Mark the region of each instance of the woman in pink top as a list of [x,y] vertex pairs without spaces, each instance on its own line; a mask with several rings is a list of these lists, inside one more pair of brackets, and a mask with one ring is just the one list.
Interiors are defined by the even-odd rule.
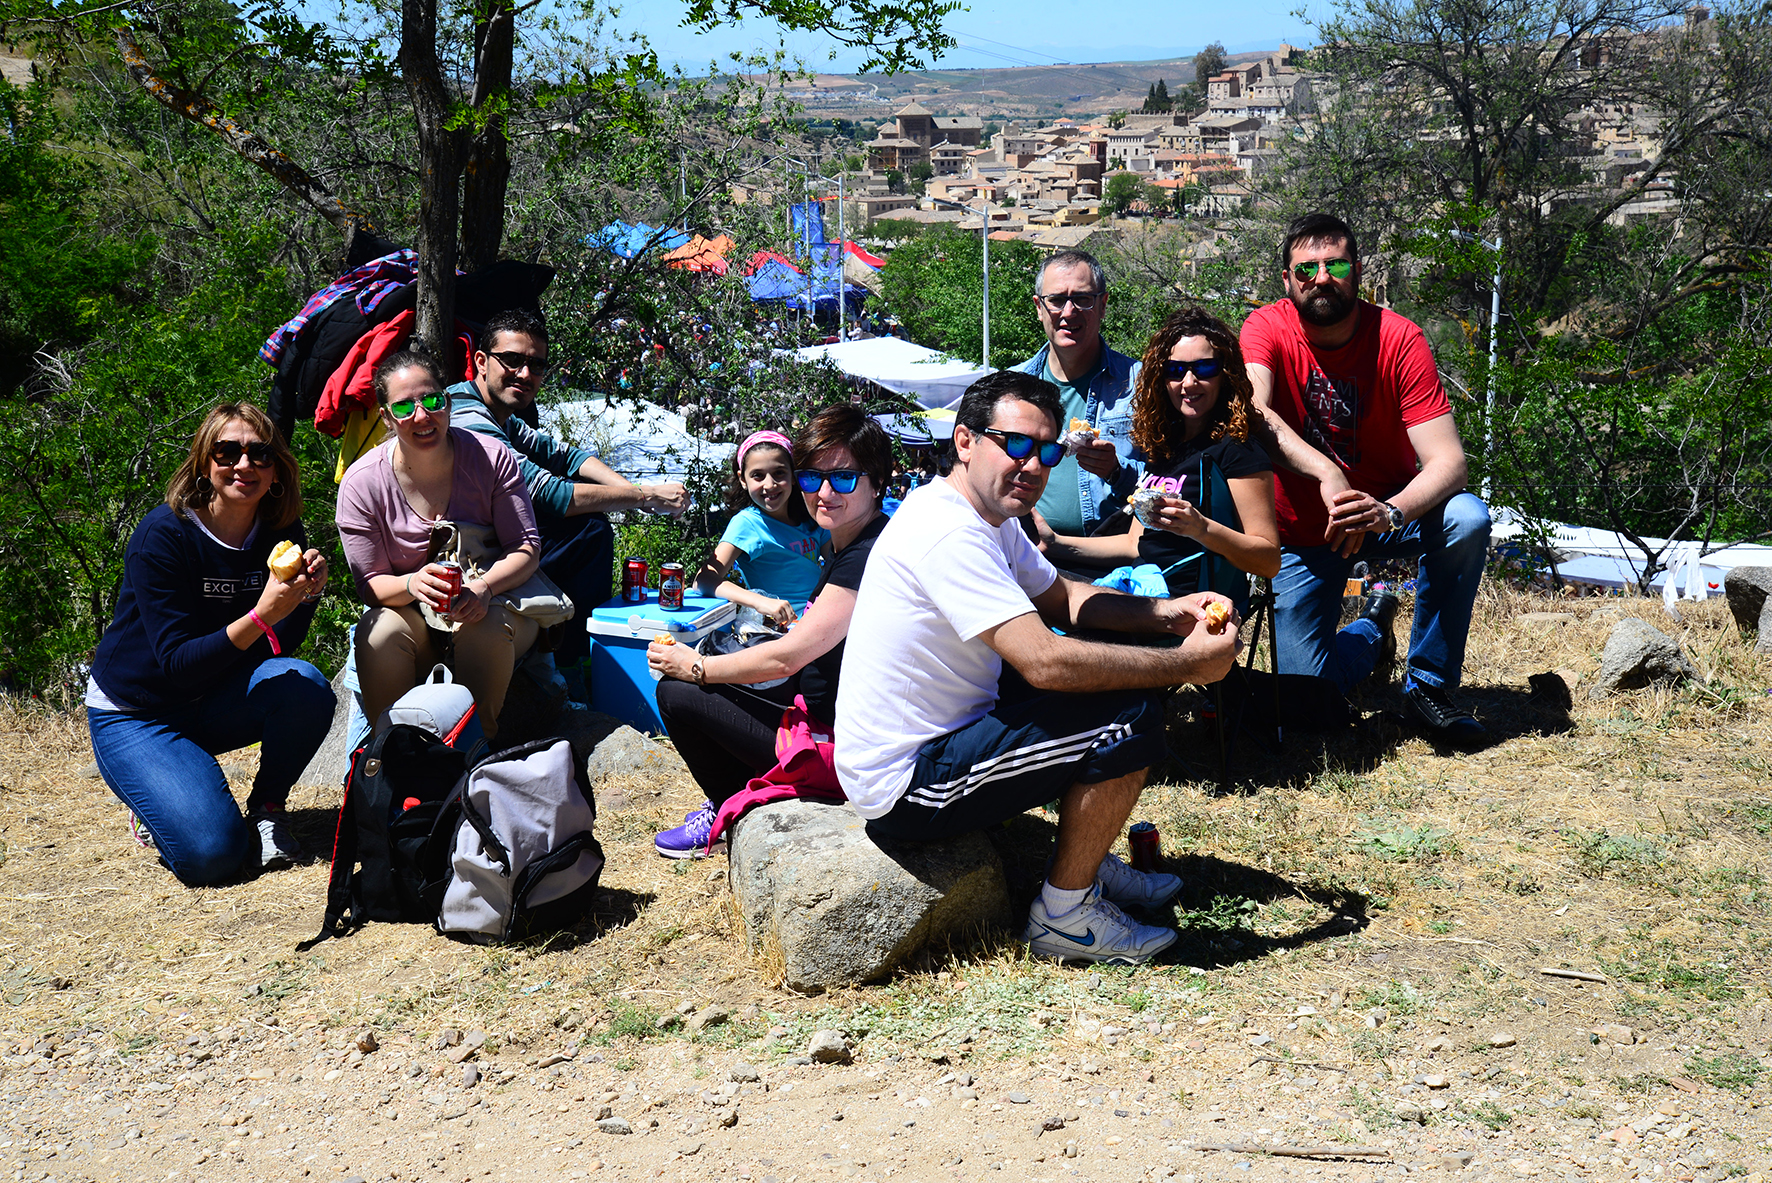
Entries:
[[[443,377],[429,355],[401,351],[383,362],[374,373],[374,388],[390,438],[356,461],[345,474],[337,498],[337,522],[348,565],[368,609],[356,629],[356,659],[365,715],[374,722],[437,661],[445,634],[429,628],[417,604],[422,601],[460,626],[453,634],[454,674],[473,693],[484,732],[493,738],[515,663],[535,642],[537,625],[493,602],[493,596],[525,583],[539,567],[539,541],[530,499],[514,457],[505,446],[474,433],[450,428]],[[439,519],[491,527],[505,549],[483,576],[468,578],[452,602],[444,567],[424,563],[432,524]]]

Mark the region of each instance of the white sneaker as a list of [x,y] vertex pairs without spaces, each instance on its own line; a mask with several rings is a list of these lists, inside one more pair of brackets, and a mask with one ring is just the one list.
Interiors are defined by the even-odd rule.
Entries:
[[1057,920],[1048,915],[1043,896],[1035,898],[1024,935],[1033,955],[1061,961],[1077,960],[1110,964],[1138,964],[1146,961],[1179,939],[1176,930],[1138,924],[1112,903],[1102,899],[1102,884],[1098,881],[1076,909]]
[[1184,882],[1176,875],[1160,872],[1144,872],[1133,868],[1110,852],[1104,859],[1099,869],[1097,878],[1103,898],[1117,905],[1126,906],[1151,907],[1168,903],[1180,893]]
[[305,852],[287,826],[284,810],[262,807],[247,813],[247,821],[255,826],[261,842],[261,870],[274,870],[286,868],[304,860]]

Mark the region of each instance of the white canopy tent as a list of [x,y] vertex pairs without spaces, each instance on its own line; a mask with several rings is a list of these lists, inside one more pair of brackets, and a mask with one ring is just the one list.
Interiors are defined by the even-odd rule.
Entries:
[[686,479],[692,461],[699,459],[725,463],[730,461],[736,445],[706,441],[691,433],[683,416],[649,403],[630,400],[591,399],[543,406],[540,413],[543,429],[570,443],[595,450],[602,461],[618,473],[636,482],[680,482]]
[[910,396],[922,407],[935,409],[955,407],[969,385],[991,372],[945,353],[891,337],[876,338],[796,349],[795,357],[812,364],[828,360],[847,375],[869,381],[893,392]]

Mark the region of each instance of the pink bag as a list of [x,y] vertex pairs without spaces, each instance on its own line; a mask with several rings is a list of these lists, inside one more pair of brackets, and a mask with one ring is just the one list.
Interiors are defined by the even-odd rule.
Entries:
[[784,710],[776,739],[777,765],[748,782],[745,788],[721,804],[711,827],[708,840],[709,851],[727,827],[756,805],[789,798],[809,798],[827,800],[846,800],[835,771],[832,728],[811,717],[803,697],[796,695],[794,705]]

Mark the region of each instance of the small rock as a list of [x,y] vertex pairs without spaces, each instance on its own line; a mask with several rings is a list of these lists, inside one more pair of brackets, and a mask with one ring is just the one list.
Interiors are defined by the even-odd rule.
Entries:
[[1429,1090],[1437,1090],[1449,1087],[1449,1082],[1446,1076],[1436,1074],[1429,1074],[1422,1078],[1422,1082]]
[[1425,1050],[1431,1052],[1439,1052],[1450,1051],[1455,1047],[1452,1040],[1446,1036],[1442,1035],[1434,1038],[1424,1045]]
[[1441,1169],[1448,1171],[1459,1171],[1469,1166],[1474,1159],[1474,1152],[1452,1152],[1441,1157]]
[[437,1035],[433,1045],[434,1050],[442,1051],[459,1045],[462,1040],[462,1034],[458,1029],[446,1028]]
[[730,1014],[726,1008],[717,1004],[711,1004],[690,1016],[685,1025],[686,1030],[692,1033],[700,1033],[710,1028],[727,1022]]
[[1592,1029],[1592,1034],[1601,1040],[1620,1045],[1629,1046],[1637,1042],[1637,1035],[1630,1027],[1620,1024],[1603,1024]]
[[808,1046],[807,1053],[814,1061],[824,1063],[851,1063],[852,1057],[849,1043],[841,1032],[827,1029],[814,1033]]
[[1503,1048],[1513,1046],[1518,1042],[1513,1034],[1505,1031],[1500,1031],[1492,1034],[1488,1041],[1490,1046],[1494,1048]]
[[379,1043],[373,1030],[366,1029],[357,1036],[356,1043],[357,1049],[366,1055],[378,1051]]
[[737,1124],[739,1117],[738,1109],[735,1105],[718,1116],[718,1124],[725,1128],[729,1128],[733,1127]]
[[1602,656],[1601,668],[1589,693],[1590,699],[1599,699],[1610,693],[1700,678],[1699,672],[1685,656],[1676,642],[1645,621],[1633,616],[1618,620],[1612,629]]
[[615,1135],[628,1135],[633,1133],[632,1125],[625,1119],[620,1117],[607,1117],[597,1121],[596,1125],[600,1132]]
[[768,1038],[775,1039],[785,1038],[791,1033],[789,1028],[777,1025],[770,1028],[767,1033]]
[[738,1064],[731,1068],[728,1075],[729,1080],[740,1083],[755,1083],[760,1081],[760,1073],[755,1067],[745,1064]]
[[101,775],[98,765],[95,761],[82,766],[76,774],[78,777],[86,779],[100,779]]
[[1379,1007],[1368,1011],[1365,1017],[1367,1028],[1375,1028],[1382,1026],[1389,1018],[1388,1012],[1385,1008]]
[[1416,1123],[1420,1124],[1426,1122],[1426,1114],[1420,1106],[1406,1102],[1397,1104],[1393,1111],[1394,1115],[1399,1121]]
[[1557,612],[1529,612],[1518,615],[1515,619],[1518,624],[1529,627],[1553,627],[1573,622],[1577,619],[1573,614]]
[[1006,1098],[1009,1103],[1018,1105],[1030,1103],[1031,1099],[1026,1093],[1017,1091],[1009,1093]]
[[608,1119],[614,1116],[613,1110],[611,1106],[605,1104],[598,1107],[594,1116],[593,1120],[600,1121]]
[[1056,1131],[1065,1128],[1066,1123],[1062,1116],[1054,1115],[1043,1120],[1040,1128],[1044,1131]]

